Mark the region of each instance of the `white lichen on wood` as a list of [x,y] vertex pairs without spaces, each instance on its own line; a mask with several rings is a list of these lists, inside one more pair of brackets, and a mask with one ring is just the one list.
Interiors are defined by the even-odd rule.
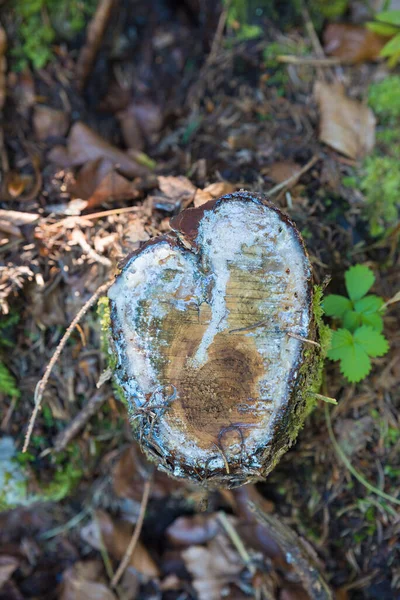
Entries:
[[[182,213],[176,221],[177,234],[154,240],[128,259],[110,290],[113,348],[117,356],[116,379],[125,396],[140,442],[163,469],[177,477],[190,477],[197,480],[217,478],[229,485],[236,485],[269,472],[277,458],[291,443],[304,417],[306,400],[304,388],[316,378],[304,375],[305,339],[314,339],[319,335],[313,318],[311,268],[300,237],[294,225],[274,207],[256,196],[240,192],[223,198],[199,209]],[[313,370],[313,361],[308,348],[308,371]],[[288,409],[298,412],[296,424],[288,413]]]

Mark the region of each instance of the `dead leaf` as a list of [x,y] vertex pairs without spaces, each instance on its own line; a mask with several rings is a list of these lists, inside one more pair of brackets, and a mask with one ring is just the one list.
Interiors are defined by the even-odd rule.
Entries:
[[125,200],[131,200],[139,197],[139,193],[130,180],[127,179],[115,171],[110,171],[99,184],[93,193],[88,199],[87,209],[92,209],[106,202],[113,202]]
[[62,600],[116,600],[114,593],[102,582],[98,582],[102,570],[101,563],[94,561],[78,562],[63,573],[63,580],[59,597]]
[[65,111],[53,109],[53,108],[43,105],[37,104],[34,109],[33,114],[33,124],[36,136],[38,140],[43,141],[50,137],[60,137],[65,135],[69,126],[69,116]]
[[29,175],[22,174],[16,171],[9,171],[5,176],[4,181],[4,185],[8,194],[9,198],[4,198],[4,200],[17,198],[23,194],[26,188],[31,188],[33,183],[33,177]]
[[320,128],[319,139],[326,144],[341,153],[353,159],[361,158],[373,150],[375,140],[375,118],[370,108],[357,101],[346,97],[343,86],[338,83],[331,85],[317,81],[314,87],[314,93],[320,110]]
[[183,207],[187,207],[192,201],[195,196],[196,188],[186,177],[182,176],[175,177],[173,176],[158,176],[158,183],[161,193],[150,197],[154,207],[164,211],[173,212]]
[[[100,550],[103,543],[109,554],[119,562],[124,555],[130,541],[132,534],[132,525],[125,521],[114,519],[106,512],[101,510],[96,510],[94,521],[81,530],[82,538],[96,549]],[[146,549],[143,544],[139,541],[130,560],[129,565],[146,578],[150,579],[156,577],[158,578],[160,574],[157,566]]]
[[[268,172],[268,176],[276,183],[282,183],[295,176],[301,172],[301,166],[293,161],[288,160],[286,161],[278,161],[272,164],[269,168]],[[298,182],[296,180],[294,183]]]
[[231,546],[225,535],[220,532],[206,547],[202,546],[192,546],[181,553],[187,569],[193,577],[193,585],[199,597],[199,600],[219,600],[223,598],[228,589],[229,584],[234,583],[238,580],[238,576],[244,567],[241,559],[237,553]]
[[22,114],[25,118],[29,117],[31,108],[35,105],[36,101],[35,86],[34,80],[31,71],[26,67],[20,74],[15,74],[11,73],[13,82],[11,85],[12,89],[12,96],[18,112]]
[[7,48],[7,39],[6,34],[4,29],[0,24],[0,109],[1,111],[5,103],[6,93],[6,73],[7,65],[5,56]]
[[304,590],[301,586],[294,584],[285,584],[285,587],[281,591],[279,598],[281,600],[309,600],[310,597]]
[[15,556],[2,555],[0,558],[0,591],[3,586],[10,578],[15,570],[19,567],[19,561]]
[[194,205],[196,208],[215,198],[218,198],[224,195],[229,194],[235,191],[239,187],[235,185],[228,182],[216,182],[205,187],[203,190],[197,189],[194,200]]
[[368,433],[373,430],[373,420],[371,416],[366,415],[357,419],[348,419],[344,418],[340,420],[340,427],[338,427],[336,431],[340,445],[347,456],[351,457],[358,452],[365,448],[369,439]]
[[150,100],[133,101],[125,110],[121,111],[116,115],[119,120],[125,143],[130,148],[142,150],[146,144],[154,143],[158,141],[159,135],[163,122],[163,117],[162,112],[159,106]]
[[192,516],[185,516],[177,518],[167,529],[166,534],[169,541],[176,546],[187,546],[204,544],[213,539],[220,529],[216,514],[199,514]]
[[82,122],[77,122],[72,127],[67,142],[67,148],[57,146],[52,149],[49,154],[49,159],[64,168],[83,165],[89,161],[94,161],[97,159],[109,159],[114,167],[118,169],[119,172],[128,177],[142,176],[148,174],[149,170],[136,162],[126,153],[110,144],[95,132]]
[[[143,457],[136,444],[132,444],[124,450],[112,469],[112,484],[115,494],[120,498],[129,498],[139,505],[142,499],[144,484],[147,480],[149,475],[149,467],[148,463]],[[180,483],[176,482],[160,471],[156,471],[154,475],[152,487],[152,498],[162,498],[169,497],[177,488],[182,487]]]
[[347,23],[330,23],[326,28],[323,35],[324,47],[325,54],[339,58],[350,63],[359,63],[378,59],[381,50],[389,38],[381,36],[364,27]]

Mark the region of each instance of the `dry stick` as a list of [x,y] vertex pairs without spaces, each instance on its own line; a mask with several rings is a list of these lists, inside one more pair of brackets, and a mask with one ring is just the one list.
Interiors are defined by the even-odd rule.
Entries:
[[306,57],[301,57],[294,55],[280,55],[276,57],[277,62],[281,63],[299,65],[307,65],[319,67],[329,67],[347,63],[342,59],[331,57],[322,58]]
[[114,281],[114,278],[99,287],[96,291],[80,310],[67,329],[56,349],[50,361],[47,366],[43,377],[38,383],[36,387],[34,396],[35,406],[32,412],[27,431],[22,452],[25,453],[27,450],[37,416],[40,409],[41,403],[45,389],[52,371],[60,355],[76,326],[89,309],[90,309],[102,294],[106,293]]
[[115,589],[124,572],[128,565],[137,544],[142,529],[145,513],[150,495],[152,479],[151,478],[145,482],[143,494],[141,502],[139,516],[130,542],[123,558],[111,582],[111,586]]
[[278,184],[272,188],[267,192],[267,196],[270,196],[293,184],[305,173],[321,158],[318,156],[313,156],[300,171],[290,177],[284,181]]

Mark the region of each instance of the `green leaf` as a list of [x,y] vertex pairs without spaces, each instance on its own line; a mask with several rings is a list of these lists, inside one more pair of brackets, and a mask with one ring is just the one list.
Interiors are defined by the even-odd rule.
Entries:
[[386,36],[396,35],[397,34],[399,30],[397,26],[378,22],[368,22],[366,25],[369,30],[379,35]]
[[323,308],[327,316],[341,318],[346,311],[351,310],[352,304],[350,300],[344,296],[331,294],[325,297],[323,301]]
[[365,325],[357,329],[354,335],[354,341],[356,345],[362,347],[363,349],[369,356],[374,357],[382,356],[388,352],[389,348],[389,344],[384,336],[370,327]]
[[385,57],[390,57],[400,52],[400,33],[399,33],[394,37],[386,44],[385,45],[380,52],[380,56]]
[[360,299],[369,291],[375,280],[374,274],[370,268],[364,265],[357,264],[351,267],[346,271],[345,276],[346,289],[351,300],[354,302]]
[[371,314],[379,311],[382,306],[383,306],[384,302],[382,298],[378,296],[374,295],[368,295],[357,301],[354,306],[355,310],[360,313],[367,314]]
[[383,330],[383,320],[380,314],[378,313],[373,313],[371,314],[362,314],[361,317],[361,321],[363,325],[366,325],[371,327],[378,332],[382,332]]
[[386,23],[388,24],[400,26],[400,10],[391,10],[387,11],[383,11],[376,15],[375,14],[375,19],[380,22]]
[[347,378],[349,382],[358,382],[364,378],[369,372],[371,367],[371,363],[366,352],[363,347],[356,343],[351,332],[345,329],[340,329],[332,333],[331,349],[328,352],[328,357],[334,360],[340,360],[340,369],[343,375]]
[[362,322],[362,318],[360,314],[352,310],[347,312],[346,312],[343,317],[343,327],[353,332],[356,328],[360,326]]
[[331,346],[328,351],[327,356],[332,360],[337,360],[341,359],[344,350],[349,347],[353,345],[353,337],[350,331],[343,329],[339,329],[332,332],[331,342]]

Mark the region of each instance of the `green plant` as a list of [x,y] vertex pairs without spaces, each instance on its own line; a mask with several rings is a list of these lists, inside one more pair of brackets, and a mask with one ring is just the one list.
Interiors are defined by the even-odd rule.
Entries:
[[20,398],[20,391],[17,386],[16,380],[4,363],[0,360],[0,393],[12,397]]
[[340,295],[328,295],[324,300],[323,305],[326,315],[335,318],[343,327],[332,332],[331,345],[328,351],[328,358],[335,361],[340,361],[340,369],[343,375],[351,382],[359,382],[371,371],[371,357],[383,356],[387,352],[389,347],[387,341],[382,333],[383,327],[382,313],[384,305],[383,299],[377,295],[367,294],[375,280],[374,272],[365,265],[355,265],[347,270],[345,274],[345,281],[348,297]]
[[16,0],[13,6],[18,35],[16,44],[11,53],[15,60],[13,67],[19,71],[30,63],[35,69],[43,68],[51,59],[53,55],[52,43],[58,39],[70,39],[78,32],[82,30],[89,15],[93,13],[96,5],[96,0],[83,1],[85,0]]
[[388,65],[392,67],[396,66],[400,58],[400,10],[391,10],[389,11],[384,11],[376,15],[374,22],[367,23],[367,27],[372,31],[380,35],[391,37],[391,38],[382,49],[380,53],[381,56],[388,58]]
[[373,236],[377,236],[382,234],[391,226],[395,225],[398,219],[400,179],[400,172],[398,168],[398,158],[389,156],[379,156],[375,154],[366,158],[364,162],[364,171],[365,175],[360,182],[360,190],[364,192],[367,206],[366,212],[370,223],[370,231]]
[[399,118],[400,116],[400,75],[392,75],[381,81],[371,84],[368,89],[368,102],[370,106],[379,117],[382,122],[390,123]]

